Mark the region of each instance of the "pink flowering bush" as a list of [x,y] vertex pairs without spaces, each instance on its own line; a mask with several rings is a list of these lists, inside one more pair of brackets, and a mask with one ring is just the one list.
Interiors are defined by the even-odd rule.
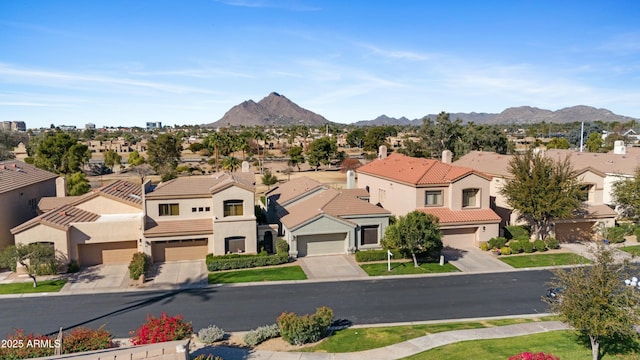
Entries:
[[553,354],[548,353],[546,354],[542,352],[535,353],[529,352],[524,352],[519,354],[511,356],[508,360],[560,360],[560,358],[552,355]]
[[193,330],[190,322],[188,323],[184,321],[182,316],[169,316],[163,312],[159,318],[147,315],[147,320],[140,328],[130,333],[133,337],[131,339],[132,344],[137,345],[149,344],[186,339],[191,336]]

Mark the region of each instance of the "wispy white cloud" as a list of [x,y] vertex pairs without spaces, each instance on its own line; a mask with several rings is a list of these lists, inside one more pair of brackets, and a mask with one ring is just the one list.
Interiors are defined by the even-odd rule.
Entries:
[[229,78],[253,78],[255,77],[249,74],[225,69],[205,68],[199,68],[195,69],[183,69],[159,71],[130,71],[129,74],[139,76],[181,76],[197,78],[218,78],[222,77]]
[[368,50],[373,54],[387,58],[407,60],[414,61],[420,61],[429,60],[432,56],[418,52],[403,50],[396,50],[384,49],[374,45],[361,43],[357,45]]
[[291,11],[307,12],[308,11],[317,11],[321,9],[315,6],[311,6],[303,4],[302,1],[294,0],[216,0],[216,1],[225,5],[231,6],[253,8],[270,8],[281,9]]

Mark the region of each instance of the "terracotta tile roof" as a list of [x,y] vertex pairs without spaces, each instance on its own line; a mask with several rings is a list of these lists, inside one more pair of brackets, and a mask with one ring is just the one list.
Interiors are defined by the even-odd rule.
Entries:
[[62,197],[42,197],[38,204],[38,210],[44,213],[56,208],[72,203],[82,196],[66,196]]
[[576,211],[576,218],[615,218],[618,216],[617,212],[610,208],[609,206],[600,204],[602,205],[587,205],[586,208]]
[[357,172],[382,177],[397,181],[415,185],[438,184],[448,184],[466,175],[473,173],[486,178],[490,180],[490,176],[473,169],[444,163],[437,160],[411,157],[396,153],[394,153],[384,159],[377,159],[357,169]]
[[58,175],[35,167],[18,160],[0,161],[0,193],[5,193],[37,183],[49,180],[56,179]]
[[300,177],[279,185],[266,193],[266,197],[275,199],[279,204],[283,205],[313,190],[325,187],[322,183],[307,177]]
[[352,192],[343,192],[333,189],[328,189],[286,209],[287,214],[281,218],[282,223],[290,229],[297,226],[322,214],[328,215],[343,221],[349,222],[348,217],[372,215],[378,215],[387,216],[391,214],[389,211],[369,203],[354,196]]
[[544,156],[554,159],[563,159],[570,155],[570,160],[573,165],[574,169],[579,170],[588,167],[592,168],[606,174],[617,174],[634,175],[636,168],[640,167],[640,156],[633,154],[620,155],[611,153],[592,153],[569,150],[551,149],[544,152]]
[[360,198],[369,198],[370,196],[369,192],[366,191],[366,189],[360,188],[356,188],[352,189],[342,189],[341,192],[345,194],[347,194]]
[[142,189],[141,185],[136,184],[123,180],[119,180],[112,183],[97,189],[94,193],[133,204],[139,207],[143,206],[142,205]]
[[234,184],[240,185],[254,192],[255,175],[251,174],[246,175],[241,173],[218,172],[210,175],[182,177],[174,179],[160,184],[151,192],[145,195],[148,198],[159,198],[175,196],[209,196],[217,191]]
[[484,173],[505,178],[512,177],[508,170],[509,168],[509,163],[513,157],[513,155],[504,155],[493,152],[471,151],[453,163],[457,165],[478,170]]
[[493,210],[489,209],[460,210],[454,211],[448,208],[442,207],[430,207],[428,208],[419,208],[415,210],[430,214],[431,214],[439,218],[440,224],[473,223],[498,223],[502,220]]
[[169,220],[156,222],[148,218],[145,225],[144,237],[151,237],[177,236],[188,235],[202,235],[213,234],[213,218],[183,220]]
[[100,216],[100,215],[77,208],[71,205],[65,205],[61,207],[36,217],[18,226],[11,229],[11,234],[16,234],[39,224],[48,225],[63,230],[68,229],[71,223],[82,222],[95,222]]

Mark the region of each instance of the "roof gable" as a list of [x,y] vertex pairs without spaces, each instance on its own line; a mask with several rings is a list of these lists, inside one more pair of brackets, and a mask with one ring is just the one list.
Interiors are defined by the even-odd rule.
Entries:
[[45,170],[40,169],[36,167],[17,160],[1,161],[0,164],[0,193],[4,193],[12,191],[45,181],[57,179],[58,175]]
[[243,175],[239,173],[219,172],[213,174],[204,176],[193,176],[176,178],[160,184],[151,192],[146,194],[146,198],[152,199],[157,198],[185,197],[210,196],[215,193],[231,186],[237,186],[252,192],[256,190],[253,185],[255,181],[253,174]]
[[100,215],[87,211],[83,210],[71,205],[65,205],[63,206],[36,217],[10,230],[12,234],[16,234],[28,229],[39,224],[45,225],[64,230],[68,229],[71,223],[86,222],[95,222],[100,216]]

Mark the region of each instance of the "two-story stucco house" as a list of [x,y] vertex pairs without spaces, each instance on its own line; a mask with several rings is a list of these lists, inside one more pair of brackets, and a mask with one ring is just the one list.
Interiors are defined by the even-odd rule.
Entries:
[[[578,180],[585,185],[586,195],[583,208],[577,210],[572,218],[554,220],[554,230],[556,238],[561,241],[583,241],[592,239],[596,230],[601,226],[610,227],[615,225],[616,212],[609,207],[606,202],[610,200],[606,187],[608,174],[594,167],[599,166],[600,161],[594,161],[597,157],[582,155],[573,156],[572,152],[551,150],[546,151],[544,155],[557,160],[562,160],[566,156],[571,156],[570,160],[577,171]],[[511,208],[500,191],[504,185],[513,178],[509,171],[509,164],[514,155],[504,155],[491,152],[473,151],[458,159],[455,164],[475,169],[489,174],[493,177],[490,188],[492,206],[502,219],[502,225],[522,224],[518,220],[518,213]],[[592,161],[575,161],[584,159]]]
[[[9,245],[14,245],[14,238],[10,229],[28,220],[37,216],[37,203],[44,197],[51,197],[56,196],[56,185],[57,175],[17,160],[1,161],[0,164],[0,250]],[[64,188],[60,190],[64,193]]]
[[402,216],[416,210],[437,216],[443,235],[443,245],[454,247],[473,247],[498,235],[500,218],[490,207],[489,191],[491,176],[470,168],[452,165],[450,152],[445,151],[442,161],[411,157],[396,153],[386,156],[386,149],[377,159],[359,168],[357,181],[358,187],[366,189],[370,196],[370,202],[390,211],[393,215]]
[[61,257],[75,261],[84,266],[106,263],[128,263],[135,252],[144,252],[150,255],[154,262],[202,259],[209,253],[221,255],[230,252],[256,252],[256,225],[254,213],[254,175],[248,174],[217,173],[209,176],[179,178],[161,184],[154,188],[148,180],[143,186],[120,180],[81,196],[72,198],[68,201],[49,202],[50,210],[12,229],[17,243],[25,244],[39,242],[52,244]]
[[278,224],[280,235],[288,242],[291,255],[295,257],[351,253],[360,250],[380,248],[380,241],[389,223],[390,212],[368,202],[368,193],[362,189],[347,189],[337,190],[306,177],[301,177],[280,185],[266,193],[268,221]]

